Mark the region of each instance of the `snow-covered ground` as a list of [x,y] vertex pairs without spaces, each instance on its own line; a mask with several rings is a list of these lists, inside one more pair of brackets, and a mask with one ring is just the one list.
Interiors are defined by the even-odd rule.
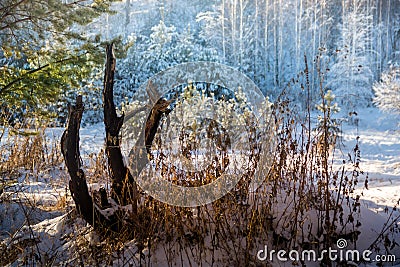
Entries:
[[344,150],[347,151],[354,147],[357,136],[359,136],[359,146],[361,153],[361,161],[360,166],[361,168],[368,177],[368,189],[365,189],[364,182],[360,181],[358,188],[355,193],[360,194],[366,206],[372,210],[382,212],[387,208],[392,208],[399,204],[400,196],[400,116],[384,113],[374,108],[369,108],[358,111],[358,127],[351,125],[344,125],[343,130],[343,139],[345,147]]
[[[71,257],[76,259],[80,254],[79,248],[76,244],[81,242],[83,246],[96,244],[96,235],[90,232],[83,221],[79,220],[69,206],[61,207],[62,202],[71,203],[71,199],[62,199],[69,194],[68,185],[68,176],[66,170],[62,167],[54,170],[47,170],[37,174],[26,173],[19,178],[18,183],[5,189],[0,198],[0,238],[3,239],[0,249],[4,254],[4,247],[11,248],[23,239],[35,244],[34,249],[22,250],[21,255],[16,258],[13,265],[20,265],[29,264],[25,260],[33,257],[30,262],[36,262],[33,258],[38,256],[33,251],[38,248],[41,252],[40,257],[48,257],[56,255],[66,264]],[[398,204],[400,197],[400,136],[399,117],[383,113],[374,108],[367,108],[358,112],[358,126],[343,123],[342,134],[342,142],[343,159],[354,146],[358,135],[361,154],[361,168],[364,173],[354,194],[361,195],[363,208],[373,211],[365,215],[364,220],[363,231],[371,231],[363,237],[373,238],[382,227],[390,215],[393,219],[400,215],[399,210],[393,210]],[[84,163],[92,159],[92,155],[99,153],[104,143],[104,129],[102,123],[80,130],[81,154]],[[133,243],[125,244],[128,249],[122,253],[132,253],[132,258],[140,259],[142,257]],[[46,135],[56,141],[60,139],[63,129],[46,129]],[[28,223],[33,227],[20,228],[27,223],[26,218],[27,213],[31,219]],[[366,189],[363,180],[368,174],[368,189]],[[400,266],[400,255],[396,255],[398,259],[396,266]],[[397,217],[396,225],[400,225],[400,219]],[[121,263],[116,260],[113,265],[117,266]],[[83,235],[83,239],[78,239],[79,235]],[[1,139],[6,140],[7,135]],[[395,241],[400,244],[400,239]]]

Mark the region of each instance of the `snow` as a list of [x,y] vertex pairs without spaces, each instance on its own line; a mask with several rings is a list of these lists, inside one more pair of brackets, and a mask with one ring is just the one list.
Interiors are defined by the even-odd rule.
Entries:
[[93,153],[99,153],[102,148],[103,150],[105,139],[105,131],[104,124],[102,123],[97,123],[88,127],[80,129],[80,152],[82,157],[86,157],[92,154]]
[[[30,173],[23,173],[15,184],[5,189],[0,198],[0,236],[6,247],[11,248],[23,240],[28,240],[36,245],[25,247],[11,265],[16,266],[34,262],[31,256],[50,257],[57,255],[56,264],[76,263],[80,256],[82,246],[95,247],[101,244],[101,240],[82,219],[76,215],[68,190],[68,176],[64,167],[39,171],[34,175]],[[381,112],[374,108],[362,108],[352,123],[344,123],[342,129],[341,157],[346,158],[348,153],[354,146],[358,136],[361,153],[361,169],[365,172],[361,179],[368,177],[368,190],[361,181],[355,191],[353,196],[359,195],[362,203],[361,211],[363,224],[360,229],[362,233],[359,240],[359,249],[366,249],[380,232],[383,226],[395,218],[395,224],[400,225],[400,212],[393,208],[398,206],[400,198],[400,130],[398,124],[400,118]],[[103,148],[104,140],[104,128],[101,123],[84,128],[80,130],[81,153],[84,164],[88,162],[93,154],[97,154]],[[111,256],[113,266],[119,266],[129,261],[137,266],[149,252],[147,248],[139,252],[134,240],[124,244],[118,253],[114,252]],[[168,264],[165,247],[160,246],[151,251],[153,266],[164,266]],[[59,140],[64,129],[60,128],[46,129],[46,135],[51,139]],[[68,197],[65,201],[69,204],[63,209],[56,208],[63,197]],[[30,227],[26,227],[26,213],[29,213]],[[223,251],[216,251],[214,257],[223,257]],[[92,188],[97,188],[101,185],[95,182],[88,185]],[[204,260],[211,262],[210,255],[204,254]],[[399,259],[400,248],[393,250]],[[283,263],[275,266],[292,266]],[[204,242],[210,243],[208,235]],[[307,217],[312,218],[317,215],[311,214]],[[398,235],[396,242],[400,243],[400,239]],[[282,195],[280,202],[286,198]],[[189,264],[188,258],[183,261]],[[276,210],[277,214],[283,210]],[[195,248],[191,253],[196,253]],[[336,116],[344,116],[343,113]],[[398,262],[394,266],[400,266]]]
[[[353,147],[357,136],[359,136],[361,155],[361,168],[368,177],[368,189],[365,189],[362,182],[354,193],[360,194],[365,206],[371,210],[378,212],[384,216],[389,212],[388,209],[399,206],[400,196],[400,129],[399,124],[400,120],[400,116],[381,112],[381,111],[375,108],[365,108],[358,113],[358,128],[351,125],[345,125],[343,128],[343,139],[345,147],[349,148]],[[395,212],[400,215],[399,211]]]
[[343,129],[343,139],[345,148],[349,148],[353,147],[357,136],[359,136],[359,144],[361,152],[361,168],[368,176],[368,190],[358,189],[363,192],[363,199],[370,200],[374,200],[381,205],[387,205],[392,208],[399,200],[400,194],[400,129],[398,125],[400,118],[390,114],[384,113],[374,108],[367,108],[358,113],[358,128],[351,125],[346,125]]

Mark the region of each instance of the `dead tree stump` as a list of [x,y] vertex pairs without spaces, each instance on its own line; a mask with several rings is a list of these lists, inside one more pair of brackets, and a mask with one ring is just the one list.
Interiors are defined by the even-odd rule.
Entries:
[[84,108],[82,100],[82,96],[78,96],[75,105],[69,107],[68,125],[61,139],[61,149],[71,179],[69,183],[70,191],[78,212],[85,220],[97,230],[99,230],[103,233],[125,233],[127,238],[135,232],[128,228],[133,226],[133,220],[127,221],[134,218],[137,213],[137,189],[135,181],[124,163],[120,147],[120,139],[119,134],[124,120],[124,116],[118,116],[116,112],[115,105],[113,101],[113,88],[115,68],[115,58],[113,52],[113,45],[111,44],[106,47],[107,56],[104,79],[103,99],[104,103],[104,119],[106,135],[106,151],[110,176],[112,182],[111,191],[111,196],[119,206],[124,206],[132,203],[131,217],[121,216],[122,209],[116,208],[113,214],[105,216],[101,210],[110,206],[107,197],[107,192],[103,189],[93,194],[96,200],[95,204],[89,192],[84,173],[81,167],[81,162],[79,148],[79,130]]
[[124,115],[120,116],[117,115],[113,97],[114,77],[116,61],[113,51],[113,45],[111,44],[106,46],[106,52],[107,58],[104,79],[103,100],[104,120],[106,136],[106,151],[112,184],[111,196],[118,204],[123,205],[132,204],[133,214],[136,214],[137,208],[137,196],[138,192],[135,180],[123,162],[123,158],[120,147],[120,132],[124,119]]
[[106,217],[97,209],[89,192],[84,172],[81,167],[81,161],[79,149],[79,131],[82,115],[84,108],[82,101],[82,96],[78,96],[76,100],[76,104],[69,107],[69,112],[67,129],[64,132],[61,139],[61,149],[68,172],[70,176],[69,187],[72,197],[76,205],[76,208],[79,214],[91,225],[97,230],[102,232],[106,231],[119,232],[120,225],[117,221],[115,216]]

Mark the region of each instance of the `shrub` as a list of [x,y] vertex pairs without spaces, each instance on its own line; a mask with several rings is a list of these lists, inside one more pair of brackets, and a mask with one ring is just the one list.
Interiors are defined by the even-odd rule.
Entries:
[[377,106],[379,108],[384,111],[388,112],[392,112],[400,114],[400,67],[391,67],[390,69],[382,74],[381,81],[374,83],[373,88],[375,95],[374,102]]

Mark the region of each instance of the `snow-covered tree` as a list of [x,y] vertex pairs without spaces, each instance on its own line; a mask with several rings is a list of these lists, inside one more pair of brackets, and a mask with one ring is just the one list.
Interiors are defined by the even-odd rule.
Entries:
[[192,30],[188,27],[186,31],[179,33],[174,25],[167,25],[161,20],[158,24],[152,27],[152,31],[149,37],[141,35],[134,37],[136,44],[129,49],[127,57],[121,61],[117,67],[116,88],[116,100],[118,104],[127,97],[131,99],[138,88],[148,79],[157,73],[175,65],[186,62],[197,61],[218,61],[218,56],[216,50],[207,46],[202,40],[196,39]]
[[372,86],[373,74],[371,68],[371,63],[367,53],[370,42],[369,38],[371,29],[370,18],[371,14],[368,14],[363,1],[359,1],[349,0],[344,8],[347,10],[344,15],[341,27],[341,39],[340,37],[337,53],[337,59],[332,68],[330,80],[330,86],[337,96],[342,105],[349,109],[353,109],[357,106],[366,106],[372,100]]
[[396,66],[397,67],[393,67],[388,71],[383,73],[380,81],[373,84],[373,88],[375,93],[374,102],[378,107],[384,111],[390,112],[394,112],[400,115],[400,67]]

